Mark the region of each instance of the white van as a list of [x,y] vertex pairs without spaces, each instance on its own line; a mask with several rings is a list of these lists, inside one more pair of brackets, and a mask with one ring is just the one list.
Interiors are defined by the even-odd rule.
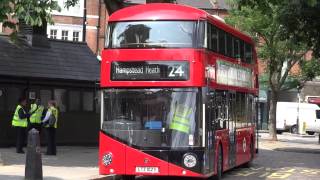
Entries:
[[302,103],[286,102],[278,102],[277,105],[277,109],[276,124],[277,132],[289,131],[293,133],[297,133],[298,131],[296,123],[297,123],[298,113],[299,111],[299,123],[301,127],[302,133],[314,134],[315,132],[319,132],[320,130],[320,108],[315,104]]

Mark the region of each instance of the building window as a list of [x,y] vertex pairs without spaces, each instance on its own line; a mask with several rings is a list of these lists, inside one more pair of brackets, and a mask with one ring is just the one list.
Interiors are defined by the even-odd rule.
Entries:
[[59,107],[60,112],[66,112],[67,96],[67,90],[63,89],[54,89],[54,98],[56,102],[58,107]]
[[79,32],[74,31],[73,34],[73,41],[78,42],[79,40]]
[[50,38],[53,39],[57,39],[57,30],[53,29],[51,30],[50,31]]
[[86,111],[93,111],[94,109],[94,93],[92,92],[83,92],[83,110]]
[[14,87],[9,87],[7,93],[8,110],[10,111],[14,111],[18,103],[18,99],[23,96],[23,91],[22,93],[21,89]]
[[80,2],[78,2],[73,6],[71,11],[75,14],[80,14],[81,12],[81,8],[80,10],[81,6],[80,8]]
[[66,30],[62,30],[62,35],[61,39],[64,40],[68,40],[68,31]]
[[41,91],[40,89],[40,104],[44,106],[45,107],[49,106],[48,105],[48,103],[52,98],[52,91],[50,90],[46,90],[42,89]]
[[81,96],[80,95],[80,91],[69,91],[69,110],[72,111],[80,111],[81,106],[80,108],[81,103],[80,105],[80,100]]

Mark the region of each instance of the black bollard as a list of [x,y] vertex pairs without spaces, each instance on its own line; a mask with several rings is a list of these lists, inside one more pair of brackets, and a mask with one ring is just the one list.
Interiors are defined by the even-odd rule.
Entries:
[[28,133],[28,141],[26,158],[25,175],[25,180],[41,180],[43,179],[42,166],[41,151],[40,142],[39,133],[36,129],[32,128]]
[[319,137],[318,142],[320,145],[320,133],[319,131]]

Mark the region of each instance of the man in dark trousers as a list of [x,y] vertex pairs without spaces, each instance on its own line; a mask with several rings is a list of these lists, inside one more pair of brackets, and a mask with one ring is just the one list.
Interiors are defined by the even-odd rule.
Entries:
[[12,126],[16,129],[17,140],[16,141],[16,152],[19,153],[24,153],[23,149],[24,143],[25,145],[26,133],[26,127],[27,129],[29,115],[26,110],[27,102],[26,98],[22,97],[23,98],[19,98],[19,104],[18,104],[13,116],[12,122]]
[[58,117],[58,111],[56,103],[54,100],[50,100],[48,103],[48,109],[44,118],[42,122],[46,130],[47,142],[47,150],[46,155],[56,155],[57,152],[56,147],[56,132]]

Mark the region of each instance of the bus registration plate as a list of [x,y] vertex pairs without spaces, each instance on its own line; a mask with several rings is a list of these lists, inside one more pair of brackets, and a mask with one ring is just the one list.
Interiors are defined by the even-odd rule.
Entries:
[[159,173],[159,168],[157,167],[136,167],[135,171],[138,173]]

